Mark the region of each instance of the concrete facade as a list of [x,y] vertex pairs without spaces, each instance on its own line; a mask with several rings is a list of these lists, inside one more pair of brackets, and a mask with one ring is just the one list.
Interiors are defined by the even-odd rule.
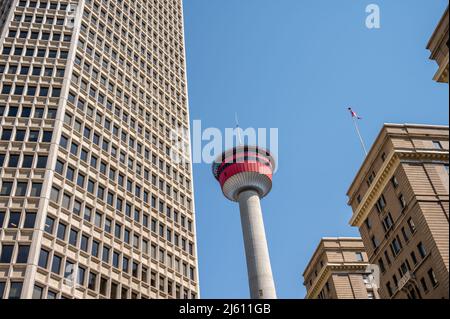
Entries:
[[259,195],[255,190],[248,190],[239,193],[239,203],[241,220],[246,256],[251,299],[276,299],[276,294],[267,244]]
[[385,124],[379,134],[347,193],[353,212],[350,222],[352,226],[358,227],[371,264],[378,264],[381,270],[381,282],[379,291],[381,298],[403,299],[408,298],[449,298],[449,157],[449,126],[402,124]]
[[341,237],[328,237],[322,238],[303,274],[304,284],[307,290],[306,299],[379,299],[376,285],[373,285],[372,274],[368,268],[369,264],[367,255],[361,238]]
[[[187,161],[178,163],[171,160],[172,139],[170,131],[189,128],[182,4],[181,0],[9,0],[0,3],[0,271],[0,298],[199,298],[191,159],[183,153],[179,155]],[[182,136],[178,140],[188,147],[190,142]]]

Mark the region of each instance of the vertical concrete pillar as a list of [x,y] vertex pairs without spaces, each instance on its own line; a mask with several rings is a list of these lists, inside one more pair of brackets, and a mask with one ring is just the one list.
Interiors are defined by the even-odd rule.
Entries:
[[242,228],[244,241],[250,290],[251,299],[277,299],[267,244],[259,195],[255,190],[247,190],[240,193],[238,198],[239,202]]

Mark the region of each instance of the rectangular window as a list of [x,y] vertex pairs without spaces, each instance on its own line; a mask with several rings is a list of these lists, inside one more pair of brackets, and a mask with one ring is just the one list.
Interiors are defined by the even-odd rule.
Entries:
[[79,232],[74,229],[71,229],[70,231],[69,240],[69,244],[70,244],[76,247],[77,245],[78,233]]
[[43,288],[39,286],[35,285],[33,289],[32,298],[33,299],[43,299]]
[[86,269],[84,267],[78,266],[77,277],[77,283],[82,286],[84,285]]
[[105,246],[103,246],[103,250],[102,257],[103,262],[108,263],[109,263],[110,249],[109,247]]
[[58,224],[57,234],[57,238],[62,239],[60,240],[65,240],[66,228],[67,228],[66,225],[65,225],[61,223]]
[[438,285],[438,281],[436,276],[432,268],[430,269],[429,269],[427,273],[431,283],[433,287],[436,287]]
[[18,253],[17,254],[16,263],[22,263],[26,264],[28,260],[29,251],[30,247],[29,245],[19,245]]
[[47,233],[52,234],[53,234],[54,224],[54,219],[51,217],[47,216],[46,218],[45,227],[46,228],[44,228]]
[[88,284],[88,289],[90,289],[94,291],[95,291],[96,287],[96,281],[97,275],[91,272],[89,273]]
[[39,262],[38,263],[39,267],[45,268],[46,269],[48,265],[48,262],[49,252],[44,249],[41,249],[39,258]]
[[425,248],[422,242],[420,242],[417,246],[419,253],[422,259],[423,258],[425,257],[427,253]]
[[61,270],[61,264],[62,258],[54,254],[53,259],[51,271],[54,273],[59,275]]
[[21,282],[11,282],[10,286],[9,297],[7,298],[12,299],[20,299],[21,294],[22,290],[23,283]]
[[3,245],[2,248],[0,258],[0,263],[11,263],[11,260],[14,247],[13,245]]
[[92,256],[97,257],[98,257],[99,251],[99,242],[98,242],[94,240],[92,243],[92,248],[91,252]]
[[20,212],[10,212],[10,215],[8,224],[8,228],[17,228],[19,227],[21,214]]

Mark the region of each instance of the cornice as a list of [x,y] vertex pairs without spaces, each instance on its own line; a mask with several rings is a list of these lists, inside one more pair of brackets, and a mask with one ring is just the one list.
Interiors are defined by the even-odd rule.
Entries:
[[334,272],[353,271],[360,271],[365,270],[368,265],[367,263],[330,263],[321,269],[319,274],[314,281],[312,287],[306,295],[306,299],[316,299],[323,287],[330,277]]
[[410,150],[393,150],[388,156],[385,162],[376,176],[375,179],[364,196],[361,202],[350,219],[349,224],[352,226],[360,227],[368,215],[375,203],[381,195],[387,184],[390,180],[402,160],[435,160],[448,161],[449,157],[448,151]]

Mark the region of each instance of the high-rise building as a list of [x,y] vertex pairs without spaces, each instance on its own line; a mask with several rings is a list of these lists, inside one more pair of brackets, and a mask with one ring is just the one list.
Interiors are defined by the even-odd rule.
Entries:
[[426,48],[431,51],[430,59],[436,61],[439,67],[433,79],[438,82],[449,82],[449,19],[449,11],[448,6],[445,12],[432,35]]
[[272,273],[260,201],[269,193],[272,187],[272,176],[275,169],[275,160],[269,151],[257,146],[241,145],[228,150],[219,156],[212,165],[213,175],[219,182],[224,195],[227,199],[239,203],[247,266],[250,295],[252,299],[276,299],[276,291]]
[[406,298],[449,298],[449,126],[401,124],[385,124],[364,161],[348,191],[349,203],[354,213],[349,223],[353,226],[358,227],[371,264],[377,264],[381,270],[380,287],[379,291],[381,298],[401,299]]
[[326,237],[321,240],[303,274],[304,284],[307,290],[306,299],[379,299],[373,270],[369,266],[368,258],[361,238],[343,237]]
[[[174,142],[172,132],[189,129],[182,5],[181,0],[1,0],[0,73],[0,298],[199,298],[197,267],[195,224],[191,163],[187,154],[170,146],[176,142],[189,147],[189,137],[180,133]],[[187,161],[173,161],[177,154]]]

